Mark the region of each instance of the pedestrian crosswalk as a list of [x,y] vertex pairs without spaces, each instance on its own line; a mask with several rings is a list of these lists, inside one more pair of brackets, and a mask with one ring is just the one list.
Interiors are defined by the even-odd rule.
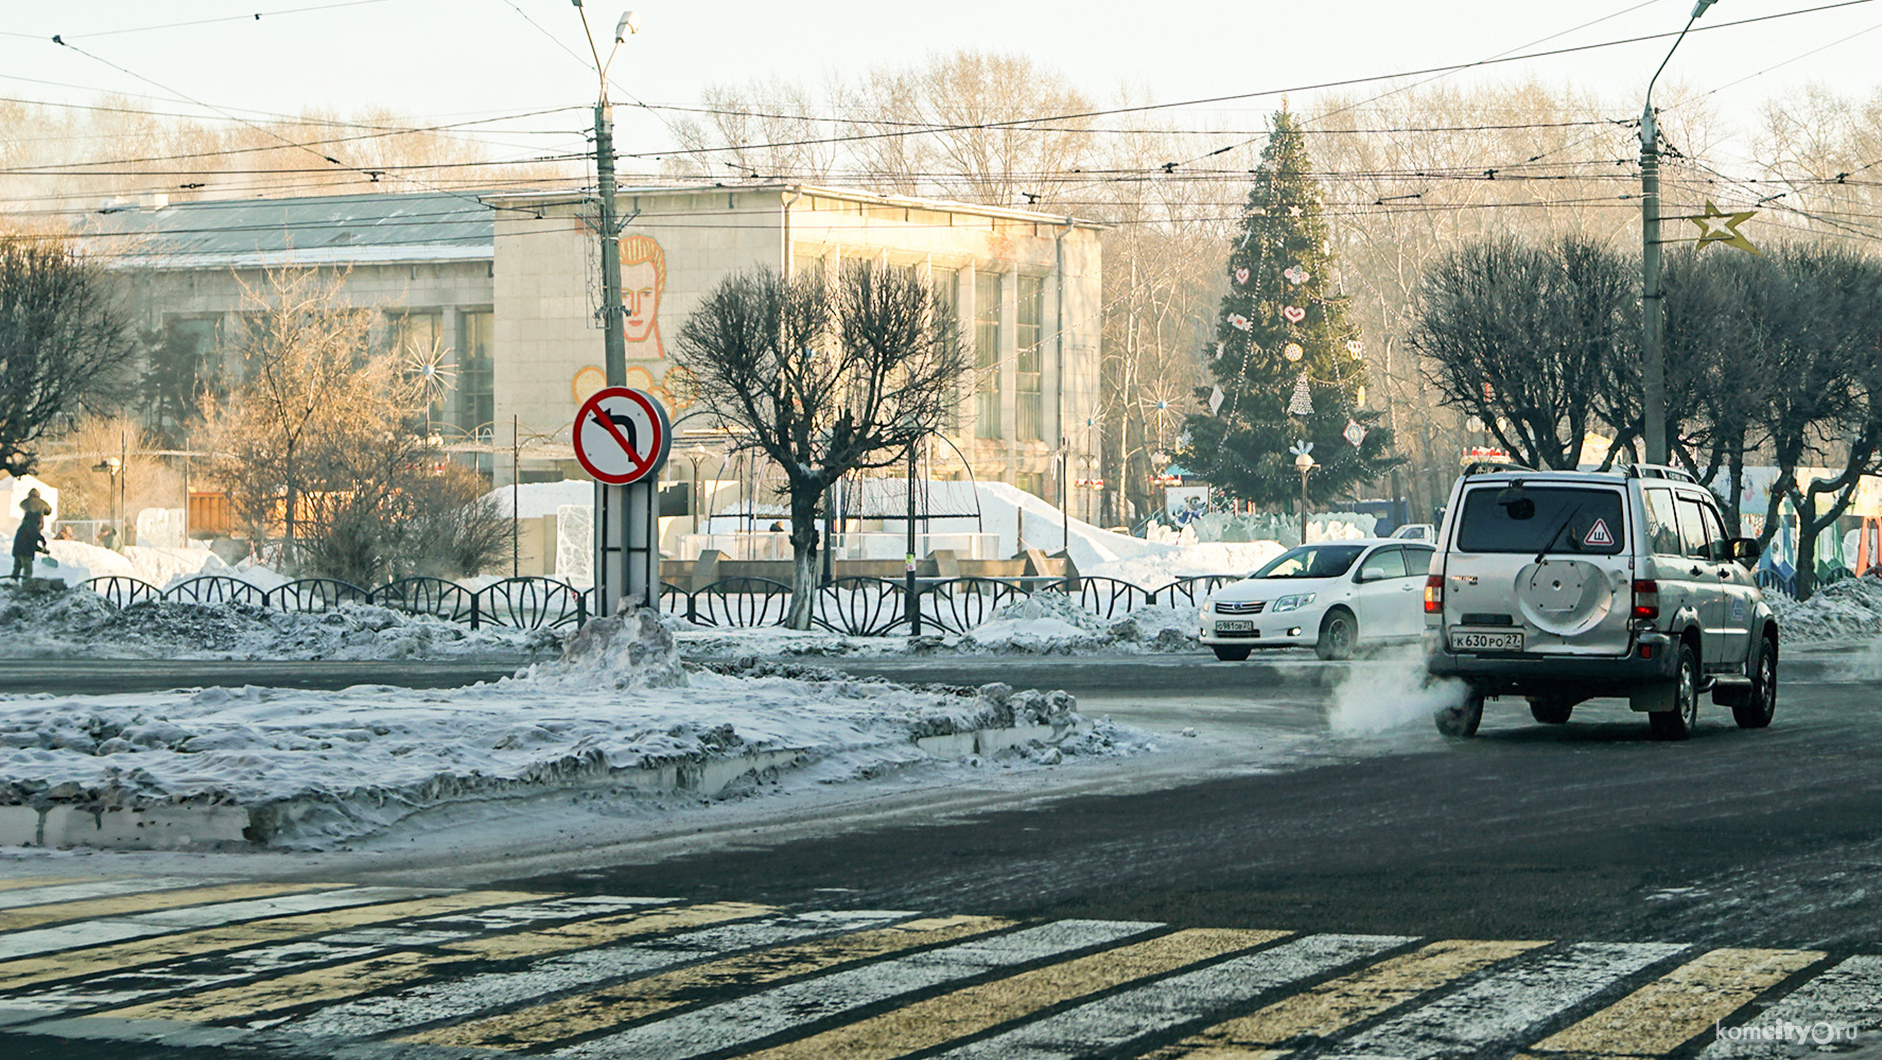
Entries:
[[1528,1060],[1700,1056],[1712,1060],[1788,1056],[1882,1044],[1882,955],[1797,949],[1709,948],[1672,942],[1541,939],[1494,940],[1296,932],[1279,925],[1187,926],[1138,921],[1012,918],[943,910],[808,909],[659,897],[146,878],[139,880],[17,881],[0,889],[0,1040],[32,1041],[39,1055],[89,1055],[103,1041],[203,1048],[218,1056],[427,1058],[515,1055],[662,1060],[893,1060],[1060,1060],[1096,1056],[1161,1060],[1520,1056]]

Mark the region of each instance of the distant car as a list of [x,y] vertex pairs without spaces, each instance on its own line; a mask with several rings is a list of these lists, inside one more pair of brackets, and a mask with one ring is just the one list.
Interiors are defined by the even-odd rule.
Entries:
[[1375,538],[1305,545],[1286,551],[1244,579],[1223,587],[1204,601],[1199,617],[1201,641],[1223,661],[1244,661],[1255,648],[1313,646],[1321,659],[1348,659],[1359,645],[1418,640],[1424,629],[1422,593],[1434,548],[1420,543]]
[[1401,525],[1391,533],[1390,538],[1398,540],[1412,540],[1430,543],[1436,541],[1436,528],[1433,524],[1425,523]]

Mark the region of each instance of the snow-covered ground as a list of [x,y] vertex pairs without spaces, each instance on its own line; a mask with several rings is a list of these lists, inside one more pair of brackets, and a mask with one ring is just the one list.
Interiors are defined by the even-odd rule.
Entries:
[[[570,640],[565,658],[532,665],[499,682],[445,691],[366,686],[328,692],[253,687],[102,696],[0,695],[0,806],[75,805],[86,809],[237,806],[248,812],[255,832],[277,846],[321,848],[406,828],[442,809],[555,792],[604,804],[635,801],[645,788],[676,806],[763,789],[877,780],[900,771],[951,767],[1046,768],[1071,759],[1139,754],[1156,748],[1148,734],[1081,718],[1071,696],[990,685],[977,689],[921,689],[762,662],[700,666],[683,662],[666,622],[646,613],[592,624]],[[974,755],[976,730],[1009,730],[997,755]],[[185,612],[249,618],[239,607],[183,608]],[[61,596],[64,608],[82,608],[82,593]],[[961,735],[968,737],[926,748],[919,741]]]

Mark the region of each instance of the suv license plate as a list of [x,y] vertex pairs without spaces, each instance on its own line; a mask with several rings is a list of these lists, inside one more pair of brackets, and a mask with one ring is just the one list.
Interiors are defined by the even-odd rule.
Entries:
[[1452,648],[1460,650],[1519,651],[1524,649],[1524,633],[1520,631],[1503,633],[1469,632],[1455,632],[1451,634]]
[[1249,631],[1253,630],[1252,620],[1216,620],[1214,629],[1219,632],[1232,631]]

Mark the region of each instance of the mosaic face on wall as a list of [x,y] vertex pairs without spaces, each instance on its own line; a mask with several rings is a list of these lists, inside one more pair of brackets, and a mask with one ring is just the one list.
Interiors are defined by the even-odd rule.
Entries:
[[653,238],[645,235],[634,235],[621,240],[621,281],[627,359],[663,359],[664,355],[658,324],[658,310],[664,287],[666,270],[663,250]]

